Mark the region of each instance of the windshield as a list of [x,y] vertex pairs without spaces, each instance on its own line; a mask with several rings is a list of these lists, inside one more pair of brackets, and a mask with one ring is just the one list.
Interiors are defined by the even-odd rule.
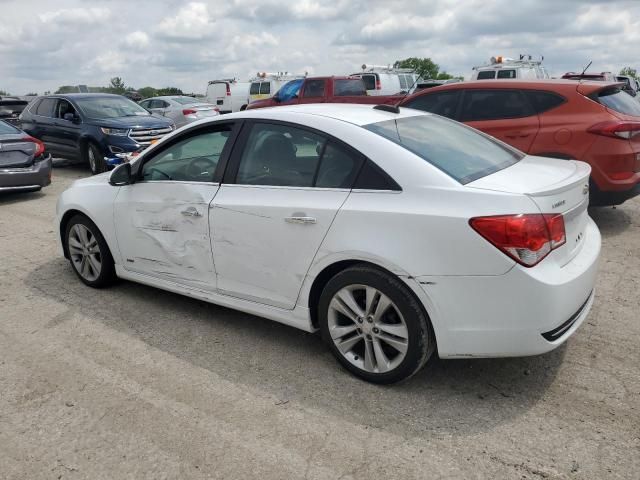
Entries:
[[281,87],[277,94],[278,99],[283,102],[291,100],[297,97],[300,89],[304,79],[298,79],[290,81]]
[[190,104],[199,103],[199,102],[196,98],[190,97],[172,97],[172,100],[182,105],[186,105]]
[[436,115],[424,115],[422,116],[407,117],[367,125],[363,127],[390,140],[422,158],[447,174],[462,184],[468,183],[513,165],[523,158],[524,154],[492,139],[469,127]]
[[131,100],[120,96],[108,97],[94,97],[80,98],[76,97],[75,100],[81,110],[87,117],[97,119],[116,118],[130,116],[150,116],[149,112]]
[[640,117],[640,103],[630,95],[618,88],[613,88],[600,91],[597,95],[597,101],[606,107],[623,114]]

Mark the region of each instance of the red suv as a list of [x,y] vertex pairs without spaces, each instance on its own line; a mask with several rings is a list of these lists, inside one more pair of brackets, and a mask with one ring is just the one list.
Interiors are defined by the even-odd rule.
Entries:
[[418,92],[404,100],[400,106],[431,112],[463,122],[532,155],[581,160],[592,166],[590,205],[616,205],[640,193],[640,102],[622,91],[620,84],[606,82],[558,80],[521,81],[517,80],[486,80],[481,82],[465,82],[446,85]]

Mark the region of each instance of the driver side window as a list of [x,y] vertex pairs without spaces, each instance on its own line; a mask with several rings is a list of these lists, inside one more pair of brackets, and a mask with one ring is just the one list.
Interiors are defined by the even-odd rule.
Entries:
[[158,153],[143,165],[141,175],[143,181],[175,181],[198,182],[212,182],[220,157],[227,142],[231,135],[231,125],[226,125],[213,131],[199,132],[170,146]]

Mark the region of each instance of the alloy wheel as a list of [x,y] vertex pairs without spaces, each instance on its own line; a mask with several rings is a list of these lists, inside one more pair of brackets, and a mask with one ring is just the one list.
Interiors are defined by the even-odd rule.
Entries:
[[390,298],[375,288],[365,285],[349,285],[339,290],[330,301],[328,315],[328,330],[334,344],[343,357],[355,366],[369,373],[384,373],[395,369],[404,360],[408,348],[409,332],[405,320],[397,307]]
[[102,257],[97,237],[85,226],[81,224],[76,224],[71,227],[68,236],[68,248],[69,254],[76,270],[86,281],[93,282],[99,277],[102,267]]

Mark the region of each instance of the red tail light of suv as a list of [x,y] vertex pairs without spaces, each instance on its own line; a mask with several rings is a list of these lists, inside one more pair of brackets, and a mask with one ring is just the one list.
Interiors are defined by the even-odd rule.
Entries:
[[605,82],[560,80],[486,80],[481,82],[465,82],[446,85],[418,92],[403,101],[400,106],[432,112],[463,122],[531,155],[581,160],[592,166],[590,205],[617,205],[640,193],[640,102],[622,90],[622,84]]

